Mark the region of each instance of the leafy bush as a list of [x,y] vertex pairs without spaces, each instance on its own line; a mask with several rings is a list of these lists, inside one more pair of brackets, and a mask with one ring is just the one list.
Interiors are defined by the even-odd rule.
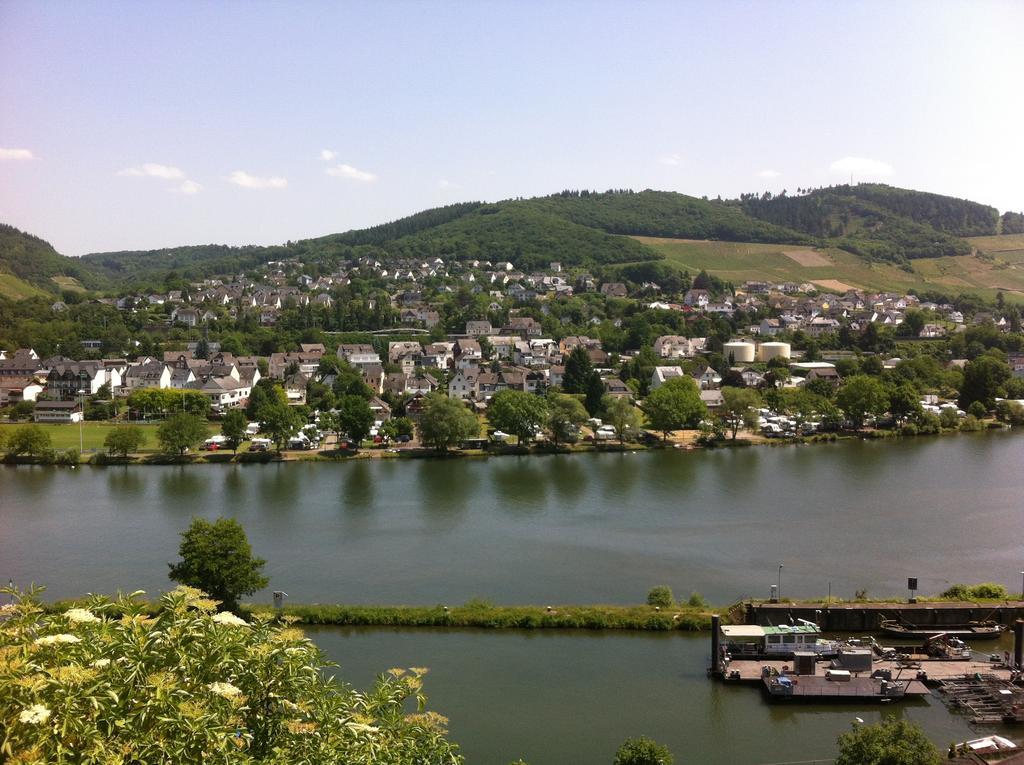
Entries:
[[938,416],[942,428],[949,429],[955,429],[959,428],[960,421],[960,417],[956,410],[952,408],[944,408]]
[[999,421],[1014,425],[1019,425],[1024,424],[1024,407],[1015,401],[1007,400],[1003,400],[996,403],[996,416]]
[[983,599],[1006,600],[1008,596],[1005,586],[995,583],[982,583],[974,585],[961,584],[957,583],[950,586],[940,597],[951,600],[970,600]]
[[709,606],[705,598],[698,592],[694,591],[691,594],[687,602],[687,605],[692,608],[705,609]]
[[969,415],[971,415],[979,419],[983,419],[987,413],[985,406],[981,401],[973,401],[969,406],[967,410]]
[[78,450],[74,448],[70,448],[57,453],[55,454],[54,464],[65,466],[77,466],[80,462],[80,454]]
[[656,606],[664,608],[668,608],[672,606],[674,602],[674,597],[671,588],[663,585],[654,587],[647,593],[647,605]]
[[973,432],[982,430],[986,427],[979,419],[972,414],[969,414],[960,421],[959,429],[964,432]]
[[646,737],[628,739],[620,746],[613,761],[614,765],[672,765],[674,759],[669,749]]
[[[248,622],[227,613],[215,614],[216,604],[195,589],[179,588],[163,596],[156,614],[128,595],[115,602],[96,596],[84,607],[46,615],[34,596],[14,592],[16,604],[2,607],[6,620],[0,634],[0,717],[4,722],[5,759],[10,763],[67,762],[72,751],[74,762],[193,763],[347,763],[355,765],[384,762],[461,764],[457,748],[445,740],[445,718],[423,710],[422,669],[389,671],[368,694],[350,690],[319,670],[325,665],[323,655],[297,628],[258,617]],[[407,703],[414,699],[419,710],[409,715]]]

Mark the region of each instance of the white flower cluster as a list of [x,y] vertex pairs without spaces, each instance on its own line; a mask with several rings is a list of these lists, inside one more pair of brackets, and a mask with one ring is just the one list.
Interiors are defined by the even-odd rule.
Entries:
[[33,643],[37,645],[53,645],[61,643],[78,643],[82,641],[76,635],[66,634],[57,634],[55,635],[50,635],[37,638]]
[[111,661],[109,658],[101,658],[93,661],[91,666],[95,668],[104,668],[110,665]]
[[215,622],[223,625],[234,626],[249,626],[247,622],[234,614],[230,612],[225,611],[216,614],[211,618]]
[[230,683],[224,682],[214,682],[209,684],[208,683],[208,688],[214,693],[225,698],[231,698],[241,695],[241,690],[237,687]]
[[51,714],[50,710],[41,704],[34,704],[21,712],[18,719],[21,723],[30,724],[41,724],[47,721]]
[[70,608],[65,614],[69,620],[75,623],[100,623],[102,620],[86,609],[80,608]]

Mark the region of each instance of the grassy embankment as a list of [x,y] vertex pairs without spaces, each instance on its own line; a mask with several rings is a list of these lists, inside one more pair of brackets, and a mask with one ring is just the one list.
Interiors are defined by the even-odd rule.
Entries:
[[980,237],[969,239],[981,255],[911,260],[911,273],[888,263],[874,263],[847,252],[833,248],[819,250],[801,246],[639,237],[633,237],[662,254],[668,262],[688,271],[693,275],[703,270],[737,284],[747,280],[811,282],[827,290],[840,291],[851,288],[881,291],[934,290],[950,293],[972,293],[991,300],[1002,289],[1008,299],[1024,300],[1024,235],[1011,235],[1003,237]]
[[[104,441],[108,433],[119,425],[107,422],[88,422],[81,423],[43,423],[39,424],[51,438],[53,448],[57,450],[80,449],[80,428],[81,430],[81,442],[85,451],[104,451]],[[144,441],[141,453],[154,453],[159,449],[156,434],[159,424],[142,424],[133,422],[132,425],[138,425],[143,433]],[[7,434],[12,430],[28,423],[0,423],[0,434]],[[219,433],[220,427],[215,423],[208,423],[208,429],[211,435]]]

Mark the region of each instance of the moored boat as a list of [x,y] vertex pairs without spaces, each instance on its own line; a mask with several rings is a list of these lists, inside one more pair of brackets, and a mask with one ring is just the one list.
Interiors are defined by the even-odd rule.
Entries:
[[971,640],[996,639],[1006,631],[1006,626],[993,621],[974,621],[961,624],[923,627],[904,623],[897,620],[882,620],[879,627],[882,633],[895,637],[911,637],[921,639],[932,638],[938,636],[945,636]]

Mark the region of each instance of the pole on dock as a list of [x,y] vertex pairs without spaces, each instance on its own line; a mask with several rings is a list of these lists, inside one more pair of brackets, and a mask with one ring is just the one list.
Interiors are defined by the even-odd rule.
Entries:
[[[712,633],[711,642],[712,655],[711,672],[713,676],[717,676],[721,674],[720,626],[720,616],[714,613],[711,617],[711,629]],[[1024,622],[1019,623],[1024,624]]]
[[1024,660],[1024,620],[1018,618],[1014,624],[1014,664],[1015,668],[1020,669]]

